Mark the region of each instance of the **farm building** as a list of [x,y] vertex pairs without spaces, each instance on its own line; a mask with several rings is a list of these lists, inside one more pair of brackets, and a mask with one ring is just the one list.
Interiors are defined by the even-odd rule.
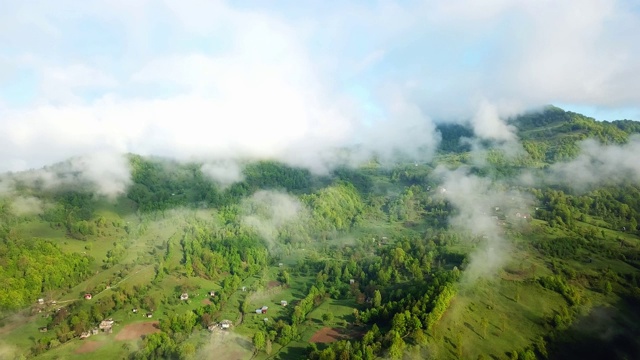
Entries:
[[86,293],[84,296],[84,299],[89,300],[93,299],[92,298],[92,295],[90,293]]
[[48,330],[48,328],[46,327],[43,327],[39,328],[39,331],[42,332],[47,332]]
[[187,293],[182,293],[180,296],[180,300],[188,300],[189,297]]
[[153,313],[149,312],[144,315],[148,318],[152,318],[152,314]]
[[209,295],[210,297],[214,297],[215,295],[215,291],[209,291]]
[[38,304],[43,305],[44,303],[44,299],[42,298],[40,298],[37,300]]
[[88,331],[84,331],[86,332],[82,332],[81,336],[80,334],[80,339],[85,339],[91,336],[91,333]]
[[110,332],[114,323],[115,322],[111,319],[107,319],[100,322],[99,327],[99,329],[108,332]]
[[220,327],[223,329],[229,329],[232,324],[233,323],[229,320],[222,320],[220,323]]
[[266,306],[264,306],[259,309],[257,309],[255,310],[256,314],[266,314],[268,309],[268,307]]
[[280,301],[281,306],[287,306],[288,304],[289,303],[285,300],[281,300],[281,303]]

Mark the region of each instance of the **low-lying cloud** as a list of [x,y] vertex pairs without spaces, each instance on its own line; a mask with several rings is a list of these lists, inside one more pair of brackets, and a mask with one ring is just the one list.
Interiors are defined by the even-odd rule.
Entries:
[[306,208],[298,199],[291,195],[285,193],[274,191],[260,190],[242,202],[241,206],[242,222],[244,225],[252,228],[265,240],[272,246],[279,235],[281,230],[292,223],[304,221],[308,214]]
[[567,184],[575,188],[584,190],[589,187],[607,182],[614,182],[629,181],[640,183],[640,162],[637,157],[640,152],[640,135],[635,135],[630,137],[627,143],[622,145],[605,145],[593,139],[584,140],[580,144],[581,153],[573,161],[557,163],[551,166],[551,180]]
[[85,187],[100,196],[112,199],[125,193],[131,182],[131,173],[129,161],[124,155],[108,152],[99,152],[69,159],[67,161],[39,169],[26,171],[13,174],[5,174],[2,178],[0,185],[4,195],[9,195],[15,192],[16,187],[23,186],[48,190],[66,187],[80,188]]
[[236,182],[240,182],[244,179],[243,170],[239,162],[229,159],[223,160],[208,162],[202,165],[201,168],[202,173],[219,185],[221,189],[226,188]]
[[31,196],[19,196],[12,200],[11,205],[11,209],[14,214],[19,216],[26,215],[36,215],[41,214],[44,210],[44,203],[41,199]]
[[462,167],[455,170],[449,170],[441,166],[434,171],[443,179],[442,186],[442,193],[445,197],[457,210],[457,215],[449,219],[450,225],[482,240],[479,245],[470,255],[470,260],[464,275],[464,280],[472,282],[480,278],[489,278],[496,275],[499,270],[507,263],[510,258],[511,245],[504,233],[500,218],[506,218],[516,219],[516,213],[526,214],[531,203],[529,197],[514,190],[509,189],[505,184],[495,183],[488,179],[469,174],[468,170]]

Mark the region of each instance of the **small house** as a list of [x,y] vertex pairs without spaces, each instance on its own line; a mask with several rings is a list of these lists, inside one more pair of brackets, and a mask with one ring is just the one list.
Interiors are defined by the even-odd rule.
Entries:
[[43,333],[48,331],[48,328],[46,327],[42,327],[38,329],[40,330],[39,331]]
[[182,293],[180,296],[180,300],[188,300],[189,297],[187,293]]
[[280,267],[283,267],[284,264],[281,262],[277,265]]
[[209,295],[210,297],[214,297],[215,295],[215,291],[209,291]]
[[224,320],[220,322],[220,327],[223,329],[229,329],[232,324],[233,323],[229,320]]
[[242,289],[243,292],[247,291],[246,290],[246,286],[243,286]]
[[267,306],[263,306],[261,309],[261,313],[264,314],[266,314],[268,309],[268,307]]
[[144,315],[148,318],[152,318],[152,314],[153,313],[149,312]]
[[108,320],[103,320],[99,325],[99,329],[105,331],[109,331],[112,327],[114,323],[115,322],[111,319],[106,319]]
[[281,300],[281,303],[280,301],[281,306],[287,306],[288,304],[289,303],[285,300]]
[[84,296],[84,299],[89,300],[93,299],[92,298],[92,294],[88,293],[87,292]]
[[81,336],[80,334],[80,339],[85,339],[91,336],[91,333],[88,331],[84,331],[86,332],[82,332]]
[[93,335],[97,335],[99,333],[99,329],[98,328],[94,328],[91,330],[91,334]]
[[264,318],[263,320],[265,323],[268,322],[268,318]]
[[349,282],[349,284],[353,285],[355,283],[355,279],[350,279]]
[[262,309],[256,309],[255,312],[257,314],[262,314]]
[[37,300],[38,304],[43,305],[44,303],[44,299],[42,298],[40,298]]
[[132,311],[133,313],[137,313],[138,311],[138,309],[137,308],[133,308]]

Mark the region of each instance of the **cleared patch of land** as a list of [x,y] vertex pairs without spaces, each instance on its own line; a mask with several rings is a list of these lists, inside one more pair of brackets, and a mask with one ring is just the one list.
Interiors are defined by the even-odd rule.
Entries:
[[310,338],[309,342],[316,343],[328,343],[340,340],[348,337],[337,330],[339,329],[325,327],[313,334],[314,335]]
[[143,335],[159,332],[161,331],[158,326],[159,322],[157,321],[150,322],[146,322],[130,324],[126,326],[116,335],[115,340],[133,340],[139,338]]
[[104,344],[100,342],[87,340],[80,347],[75,350],[75,353],[79,354],[90,353],[96,350]]

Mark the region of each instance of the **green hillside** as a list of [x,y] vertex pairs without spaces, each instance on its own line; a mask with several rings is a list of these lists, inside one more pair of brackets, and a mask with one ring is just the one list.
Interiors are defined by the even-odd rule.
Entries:
[[[473,130],[463,125],[438,125],[443,138],[436,159],[383,166],[374,161],[357,168],[339,167],[324,176],[274,161],[242,163],[242,180],[222,187],[203,173],[202,164],[128,154],[132,179],[124,194],[112,199],[98,196],[90,183],[73,182],[51,187],[20,174],[5,174],[3,179],[14,186],[0,197],[0,287],[0,358],[15,359],[187,359],[628,359],[640,358],[640,182],[632,177],[611,178],[582,189],[572,186],[572,179],[558,180],[554,168],[579,156],[581,140],[594,139],[602,145],[627,145],[640,130],[640,121],[602,122],[552,106],[508,120],[522,143],[513,155],[500,143],[485,141],[475,150],[463,139],[474,137]],[[55,176],[65,167],[60,164],[46,169]]]

